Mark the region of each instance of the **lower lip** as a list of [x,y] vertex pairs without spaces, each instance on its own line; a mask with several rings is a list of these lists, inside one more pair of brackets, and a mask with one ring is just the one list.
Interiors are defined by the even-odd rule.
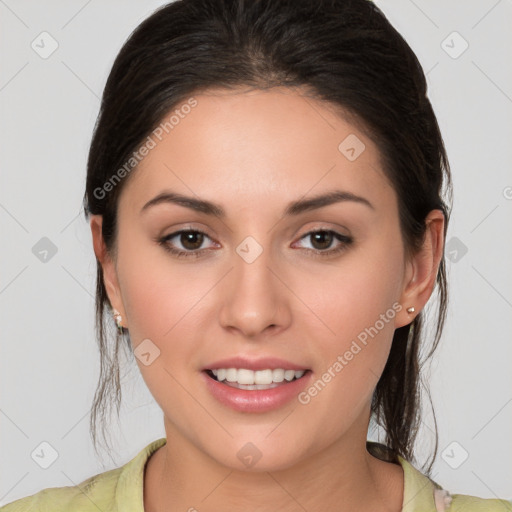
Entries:
[[243,412],[260,413],[274,410],[279,408],[298,396],[301,391],[307,386],[311,378],[312,372],[308,371],[299,379],[280,385],[274,388],[263,390],[242,390],[219,382],[208,375],[205,371],[201,371],[202,377],[205,381],[207,387],[212,395],[221,403],[237,411]]

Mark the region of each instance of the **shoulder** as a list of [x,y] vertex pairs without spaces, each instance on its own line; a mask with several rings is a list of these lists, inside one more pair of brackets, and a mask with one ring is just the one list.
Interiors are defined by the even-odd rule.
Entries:
[[477,497],[472,495],[458,494],[452,494],[448,491],[442,488],[436,483],[432,481],[434,485],[434,498],[435,508],[437,512],[512,512],[512,500],[498,499],[490,499]]
[[419,470],[411,463],[399,455],[397,457],[404,471],[404,495],[402,512],[512,512],[512,500],[502,499],[490,499],[477,497],[472,495],[458,494],[452,493],[430,477]]
[[485,499],[469,495],[455,494],[451,496],[451,502],[445,510],[448,512],[512,512],[512,500],[498,499]]
[[117,468],[106,472],[95,475],[74,486],[55,487],[44,489],[32,495],[14,501],[0,508],[0,512],[61,512],[80,511],[86,512],[110,509],[115,498],[115,492],[121,468]]
[[14,501],[0,508],[0,512],[76,512],[123,511],[129,509],[134,512],[143,512],[143,488],[144,470],[146,462],[155,451],[166,443],[166,437],[154,441],[145,447],[133,458],[123,466],[92,476],[74,486],[56,487],[44,489],[35,494]]

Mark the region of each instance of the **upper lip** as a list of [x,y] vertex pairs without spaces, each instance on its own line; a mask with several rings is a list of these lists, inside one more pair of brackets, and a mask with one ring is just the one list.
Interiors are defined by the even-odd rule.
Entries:
[[274,357],[267,357],[250,359],[242,356],[233,357],[224,359],[213,362],[203,368],[203,370],[208,370],[224,368],[225,369],[232,368],[253,370],[253,371],[269,369],[300,370],[305,370],[309,369],[302,365]]

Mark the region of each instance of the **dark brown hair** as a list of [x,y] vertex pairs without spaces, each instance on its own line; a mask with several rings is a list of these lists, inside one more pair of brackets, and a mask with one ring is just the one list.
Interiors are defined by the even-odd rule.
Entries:
[[[412,50],[376,5],[367,0],[177,0],[158,9],[134,30],[116,57],[105,87],[88,157],[84,213],[103,215],[102,233],[108,251],[115,257],[118,200],[124,186],[135,170],[106,192],[105,186],[171,110],[194,95],[211,88],[231,88],[243,86],[265,89],[277,86],[300,87],[358,120],[380,150],[384,172],[397,193],[401,234],[408,255],[420,249],[425,234],[427,214],[433,209],[441,209],[445,216],[445,237],[451,208],[442,198],[445,192],[451,197],[451,180],[448,160],[436,118],[426,92],[426,79],[420,64]],[[397,454],[415,463],[414,445],[421,419],[421,369],[438,345],[445,319],[448,298],[445,261],[443,255],[436,279],[438,302],[431,350],[422,360],[424,311],[420,312],[411,324],[395,330],[389,358],[374,392],[371,406],[372,418],[386,433],[385,443],[396,462]],[[96,425],[101,418],[104,439],[106,413],[115,401],[118,414],[121,401],[119,348],[130,348],[129,333],[125,331],[122,336],[109,336],[108,330],[113,331],[113,319],[104,317],[110,306],[104,285],[101,265],[97,261],[96,325],[101,361],[100,376],[91,412],[90,427],[95,449],[97,445]],[[438,441],[436,424],[434,453],[429,467],[422,470],[429,475],[436,456]]]

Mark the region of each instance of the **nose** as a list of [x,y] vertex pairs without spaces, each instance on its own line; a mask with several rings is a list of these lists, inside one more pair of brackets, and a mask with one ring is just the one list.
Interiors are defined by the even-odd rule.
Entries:
[[235,253],[233,259],[233,268],[220,285],[220,305],[219,320],[223,328],[232,331],[238,331],[243,337],[255,340],[266,334],[279,332],[287,328],[291,321],[290,299],[293,295],[283,282],[287,281],[280,274],[279,268],[273,262],[269,251],[264,250],[254,261],[247,260]]

